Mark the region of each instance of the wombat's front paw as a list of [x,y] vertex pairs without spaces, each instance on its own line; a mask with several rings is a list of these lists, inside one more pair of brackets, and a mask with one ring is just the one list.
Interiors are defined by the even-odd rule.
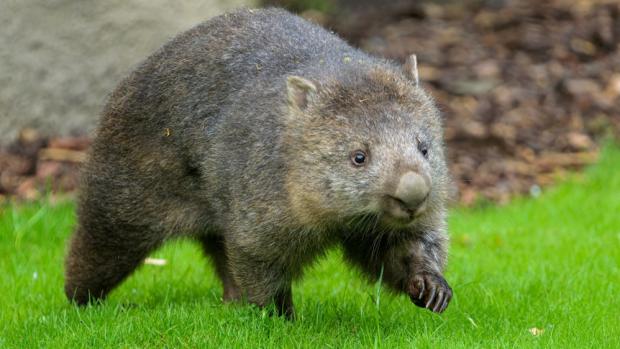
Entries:
[[446,281],[441,275],[425,273],[421,273],[413,276],[409,282],[407,292],[409,295],[412,302],[416,305],[420,307],[426,308],[434,312],[441,313],[446,309],[452,297],[452,290]]

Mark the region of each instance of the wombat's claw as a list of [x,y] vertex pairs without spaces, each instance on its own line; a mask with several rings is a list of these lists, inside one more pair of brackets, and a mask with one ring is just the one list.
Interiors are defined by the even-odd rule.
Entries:
[[410,282],[407,291],[412,302],[416,305],[430,310],[437,313],[442,313],[447,307],[452,297],[452,291],[450,287],[442,276],[428,273],[415,275]]

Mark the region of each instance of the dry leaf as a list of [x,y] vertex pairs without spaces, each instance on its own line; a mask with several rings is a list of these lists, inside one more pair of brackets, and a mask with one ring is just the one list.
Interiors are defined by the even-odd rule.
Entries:
[[534,328],[530,328],[529,331],[533,336],[539,336],[543,334],[545,330],[540,328],[532,327]]
[[165,259],[153,258],[147,258],[144,260],[144,264],[151,265],[159,266],[163,266],[167,264],[167,262]]

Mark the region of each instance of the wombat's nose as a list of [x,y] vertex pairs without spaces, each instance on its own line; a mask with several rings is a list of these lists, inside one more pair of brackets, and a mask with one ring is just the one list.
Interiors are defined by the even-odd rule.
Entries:
[[430,188],[428,181],[421,175],[412,171],[408,171],[400,179],[393,197],[403,202],[407,208],[414,210],[422,204],[428,196]]

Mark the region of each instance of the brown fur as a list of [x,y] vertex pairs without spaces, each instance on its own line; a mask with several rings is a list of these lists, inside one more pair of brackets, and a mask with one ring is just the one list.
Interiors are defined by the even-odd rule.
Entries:
[[[440,312],[445,309],[452,293],[441,274],[446,260],[445,206],[449,178],[445,164],[440,117],[432,101],[412,79],[412,74],[391,62],[378,59],[352,48],[332,34],[280,9],[244,10],[211,19],[172,40],[144,62],[116,88],[104,110],[90,156],[84,168],[78,214],[79,220],[66,261],[66,296],[80,304],[104,297],[137,267],[146,255],[169,238],[188,235],[199,240],[213,261],[224,288],[224,300],[244,298],[263,307],[274,300],[280,314],[293,317],[291,282],[302,275],[303,268],[332,246],[341,245],[348,260],[374,279],[383,271],[383,281],[394,290],[409,294],[415,304]],[[417,218],[399,222],[391,216],[390,207],[409,208],[394,193],[403,173],[419,173],[431,186]],[[361,149],[366,153],[366,161],[361,167],[352,163],[352,155]]]

